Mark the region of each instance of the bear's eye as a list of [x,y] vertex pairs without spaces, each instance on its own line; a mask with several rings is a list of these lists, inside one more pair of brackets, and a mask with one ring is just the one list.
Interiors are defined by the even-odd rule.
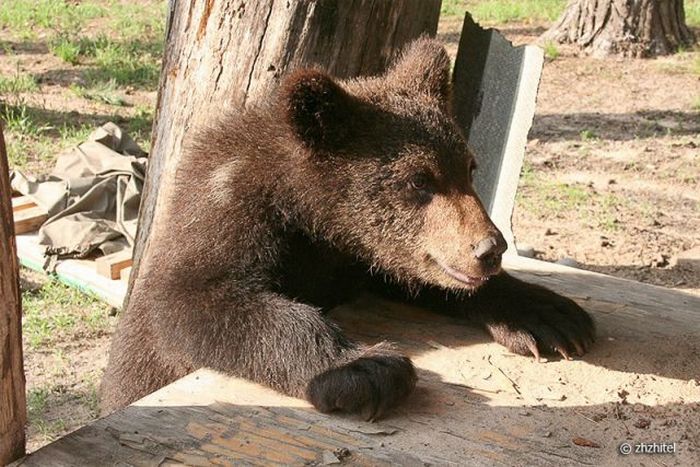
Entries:
[[413,176],[410,181],[410,185],[414,190],[421,191],[430,191],[430,179],[428,175],[424,173],[420,173]]

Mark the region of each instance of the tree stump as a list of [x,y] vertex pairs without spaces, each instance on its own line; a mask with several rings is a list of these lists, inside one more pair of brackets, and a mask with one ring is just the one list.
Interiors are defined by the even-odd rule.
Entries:
[[19,273],[14,232],[8,164],[2,130],[0,124],[0,465],[5,465],[25,455],[25,434],[26,412],[25,379],[23,367],[23,356],[21,334],[21,299],[19,285]]
[[250,2],[231,0],[198,2],[171,1],[166,31],[167,40],[159,87],[156,116],[152,136],[152,150],[142,199],[130,286],[137,280],[141,268],[147,268],[148,240],[158,227],[158,217],[170,192],[169,185],[180,159],[182,141],[187,133],[225,106],[242,109],[270,95],[287,72],[300,66],[317,66],[339,77],[376,74],[385,69],[394,53],[404,45],[422,34],[436,34],[441,0],[325,0],[285,2],[269,0]]
[[542,36],[541,40],[575,44],[595,56],[605,56],[613,54],[636,57],[648,57],[673,53],[681,47],[691,46],[695,41],[693,33],[686,25],[683,0],[577,0],[571,2],[557,22]]

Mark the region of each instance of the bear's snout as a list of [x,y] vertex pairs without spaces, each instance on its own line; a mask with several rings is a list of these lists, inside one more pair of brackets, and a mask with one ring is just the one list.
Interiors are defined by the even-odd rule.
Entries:
[[474,257],[482,263],[485,269],[492,273],[496,272],[500,266],[502,255],[507,250],[507,245],[503,237],[500,232],[496,232],[496,233],[489,235],[473,245],[473,251]]

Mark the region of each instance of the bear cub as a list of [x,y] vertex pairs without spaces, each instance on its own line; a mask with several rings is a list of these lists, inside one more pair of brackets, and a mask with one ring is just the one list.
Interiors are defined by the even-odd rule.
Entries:
[[566,358],[584,354],[594,340],[594,325],[588,314],[572,301],[542,287],[518,281],[501,270],[501,258],[507,246],[471,187],[477,164],[450,112],[450,61],[442,45],[424,37],[411,44],[383,76],[341,81],[316,70],[302,70],[287,76],[278,94],[257,108],[215,117],[186,143],[172,195],[165,204],[165,224],[151,235],[150,257],[145,261],[114,337],[102,389],[103,413],[118,409],[203,366],[255,381],[293,396],[306,398],[321,412],[344,411],[375,420],[404,399],[416,385],[416,374],[410,359],[386,342],[370,346],[351,341],[323,313],[364,289],[445,312],[467,316],[483,326],[495,341],[524,356],[554,351]]

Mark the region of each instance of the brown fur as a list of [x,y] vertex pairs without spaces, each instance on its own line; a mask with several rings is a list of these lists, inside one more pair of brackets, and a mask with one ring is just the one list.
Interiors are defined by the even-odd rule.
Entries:
[[547,290],[520,282],[500,272],[500,258],[506,245],[471,188],[474,161],[449,112],[450,93],[449,60],[442,46],[425,38],[414,43],[384,76],[340,82],[316,70],[302,70],[287,78],[279,95],[262,107],[242,114],[226,114],[199,131],[187,147],[177,174],[175,192],[169,204],[166,228],[151,240],[152,266],[139,275],[128,307],[118,326],[102,388],[104,412],[123,406],[202,366],[263,383],[283,392],[308,399],[322,412],[341,410],[378,418],[412,392],[417,377],[410,360],[386,343],[369,348],[348,340],[321,312],[349,298],[358,288],[366,287],[443,310],[466,314],[482,322],[497,341],[522,354],[553,350],[568,355],[584,352],[593,339],[593,323],[576,304]]

